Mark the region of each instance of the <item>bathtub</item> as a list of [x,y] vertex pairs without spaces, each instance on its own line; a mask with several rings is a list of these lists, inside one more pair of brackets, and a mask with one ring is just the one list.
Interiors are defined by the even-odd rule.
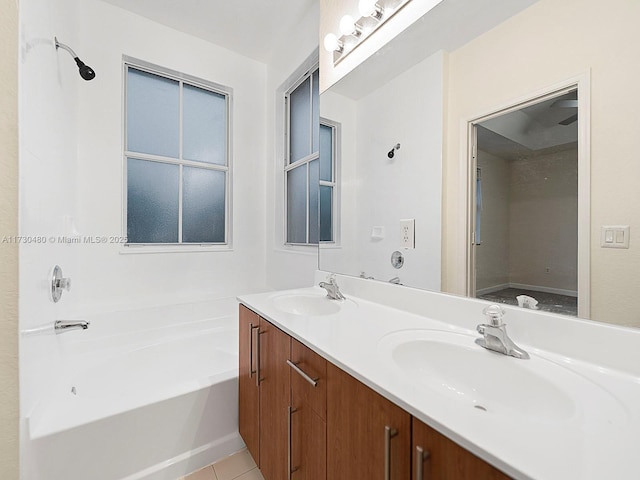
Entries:
[[[237,415],[238,399],[238,343],[237,302],[228,300],[221,307],[220,302],[175,306],[95,316],[88,331],[70,332],[57,336],[64,359],[63,371],[50,392],[28,418],[27,480],[174,480],[242,448],[244,444],[238,433]],[[207,317],[211,310],[218,315]]]

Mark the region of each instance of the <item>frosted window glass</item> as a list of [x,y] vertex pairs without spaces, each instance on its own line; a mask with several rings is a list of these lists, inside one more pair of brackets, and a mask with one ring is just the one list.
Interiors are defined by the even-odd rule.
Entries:
[[319,100],[319,70],[316,70],[312,76],[312,152],[318,152],[319,148],[319,129],[320,125]]
[[185,84],[183,92],[183,158],[190,160],[210,163],[220,165],[226,165],[227,161],[226,155],[227,147],[227,109],[225,96]]
[[185,166],[183,170],[183,243],[224,243],[225,239],[225,172]]
[[127,163],[127,235],[129,243],[174,243],[178,241],[178,213],[179,191],[179,166],[156,162],[133,159],[128,158]]
[[310,148],[311,146],[311,109],[310,86],[310,78],[308,78],[290,94],[290,141],[290,157],[289,162],[292,163],[311,154]]
[[324,181],[333,181],[332,165],[333,149],[333,130],[330,126],[320,125],[320,149],[319,153],[320,163],[320,179]]
[[127,81],[127,147],[128,151],[166,156],[175,158],[179,158],[179,82],[134,69],[129,67]]
[[319,237],[319,160],[314,160],[309,163],[309,243],[317,244]]
[[287,172],[287,243],[306,243],[306,232],[307,184],[307,165],[305,164]]
[[320,241],[333,241],[333,233],[332,226],[333,228],[332,215],[332,203],[333,187],[329,186],[320,186]]

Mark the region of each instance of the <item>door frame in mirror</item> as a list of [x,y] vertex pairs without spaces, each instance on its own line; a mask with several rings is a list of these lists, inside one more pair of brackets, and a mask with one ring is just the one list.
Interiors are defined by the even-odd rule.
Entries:
[[460,217],[459,231],[464,232],[457,247],[466,260],[459,265],[463,269],[456,276],[459,282],[465,284],[460,286],[468,297],[475,293],[475,281],[473,273],[475,262],[475,254],[473,239],[475,216],[473,211],[475,194],[475,178],[474,171],[475,165],[476,125],[486,120],[518,110],[530,105],[575,89],[578,93],[578,279],[578,317],[590,319],[590,261],[591,239],[591,202],[590,193],[591,189],[590,152],[590,72],[586,72],[526,94],[503,104],[491,107],[470,118],[461,120],[460,151],[465,158],[461,158],[460,184],[465,194],[466,215]]

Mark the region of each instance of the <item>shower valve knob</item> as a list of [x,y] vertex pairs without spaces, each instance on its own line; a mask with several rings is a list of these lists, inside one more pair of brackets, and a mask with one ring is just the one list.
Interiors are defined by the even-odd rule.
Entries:
[[52,302],[57,303],[60,299],[64,290],[70,291],[71,285],[71,278],[67,278],[63,277],[62,270],[60,266],[56,265],[53,269],[51,276],[51,290],[50,290]]

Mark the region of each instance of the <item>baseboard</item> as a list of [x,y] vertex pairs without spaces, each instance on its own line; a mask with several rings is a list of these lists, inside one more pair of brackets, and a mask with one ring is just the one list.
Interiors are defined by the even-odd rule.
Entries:
[[245,444],[237,431],[220,439],[197,448],[181,454],[175,457],[151,466],[141,471],[137,472],[122,479],[123,480],[163,480],[180,478],[209,465],[244,448]]
[[578,292],[573,290],[561,289],[550,287],[517,283],[506,283],[484,288],[476,291],[476,296],[484,295],[496,292],[508,288],[512,288],[536,291],[546,293],[556,294],[574,297],[578,297]]

